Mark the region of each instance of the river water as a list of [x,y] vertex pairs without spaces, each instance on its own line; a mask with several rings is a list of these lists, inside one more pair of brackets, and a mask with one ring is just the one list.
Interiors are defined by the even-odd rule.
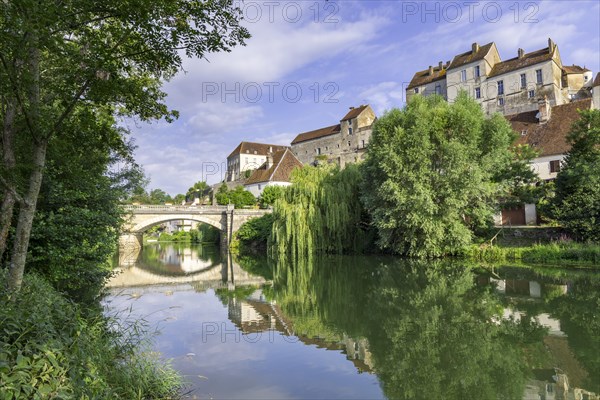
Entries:
[[121,273],[108,283],[107,313],[123,318],[142,318],[159,332],[155,339],[155,349],[186,377],[188,398],[243,399],[559,399],[596,399],[600,390],[600,273],[550,268],[507,267],[485,268],[460,262],[409,261],[388,257],[325,257],[301,263],[270,265],[266,260],[254,257],[221,257],[218,248],[186,245],[148,244],[141,253],[121,256]]

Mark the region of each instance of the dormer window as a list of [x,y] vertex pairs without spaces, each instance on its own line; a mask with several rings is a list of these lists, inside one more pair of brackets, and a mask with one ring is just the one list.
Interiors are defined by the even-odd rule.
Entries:
[[527,130],[522,130],[521,132],[521,136],[526,136],[527,134]]

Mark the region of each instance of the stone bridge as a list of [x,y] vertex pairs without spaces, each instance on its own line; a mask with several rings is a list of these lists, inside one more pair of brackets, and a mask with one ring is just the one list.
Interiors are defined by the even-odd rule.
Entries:
[[240,227],[244,223],[251,219],[259,217],[272,212],[271,210],[245,209],[235,209],[233,205],[225,206],[192,206],[142,205],[134,206],[125,206],[125,210],[131,212],[130,217],[124,225],[120,237],[119,244],[120,250],[131,249],[141,249],[143,243],[142,238],[145,231],[156,225],[175,220],[188,220],[208,224],[220,230],[221,236],[221,249],[228,249],[233,235]]

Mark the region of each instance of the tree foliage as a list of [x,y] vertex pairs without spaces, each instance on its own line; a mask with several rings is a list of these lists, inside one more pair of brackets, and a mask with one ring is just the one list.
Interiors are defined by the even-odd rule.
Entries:
[[[14,291],[20,289],[49,144],[54,136],[62,137],[65,127],[74,122],[74,111],[80,107],[93,111],[104,107],[113,116],[129,116],[144,120],[163,118],[169,121],[178,115],[164,104],[165,93],[161,91],[161,81],[173,76],[182,66],[182,57],[202,57],[207,53],[229,50],[249,37],[247,30],[239,25],[241,11],[229,0],[210,0],[206,1],[168,0],[123,2],[112,0],[97,2],[70,0],[64,2],[24,0],[0,3],[0,87],[3,105],[0,109],[0,116],[7,140],[3,140],[4,167],[2,171],[3,198],[18,202],[19,215],[16,223],[7,285]],[[3,204],[3,213],[10,216],[2,220],[2,233],[13,212],[13,206]],[[13,139],[26,136],[22,147],[16,148]],[[15,176],[18,171],[23,173],[22,185]],[[85,139],[75,135],[76,143]],[[6,240],[3,233],[0,240]]]
[[261,194],[259,198],[259,203],[262,208],[266,208],[274,205],[279,198],[283,197],[284,191],[284,187],[276,185],[270,185],[265,187]]
[[361,223],[362,210],[358,194],[361,177],[358,165],[350,165],[340,171],[337,166],[326,165],[321,167],[306,167],[292,171],[291,181],[292,185],[285,189],[284,196],[275,202],[273,214],[274,218],[272,235],[273,252],[281,257],[290,255],[294,258],[303,258],[317,252],[341,253],[356,249],[362,236]]
[[240,185],[230,191],[224,182],[219,188],[215,196],[216,196],[217,204],[221,205],[225,205],[232,204],[237,208],[242,208],[248,206],[252,206],[256,204],[256,199],[252,193],[244,189],[244,187]]
[[499,194],[506,193],[510,185],[504,175],[514,158],[509,147],[515,135],[508,123],[500,114],[485,118],[480,106],[463,92],[452,105],[437,96],[415,96],[403,110],[391,110],[375,122],[364,168],[365,173],[362,197],[365,207],[371,213],[373,224],[378,229],[380,247],[401,254],[420,257],[437,257],[453,253],[471,242],[473,230],[490,226]]
[[557,177],[555,196],[553,200],[554,217],[578,239],[600,242],[600,110],[585,110],[580,112],[581,117],[573,126],[571,131],[567,138],[571,148]]

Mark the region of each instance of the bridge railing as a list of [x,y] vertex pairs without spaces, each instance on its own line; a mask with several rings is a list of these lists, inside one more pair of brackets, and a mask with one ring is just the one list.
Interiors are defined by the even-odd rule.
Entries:
[[138,212],[143,211],[151,212],[166,211],[182,211],[186,212],[209,211],[225,211],[229,208],[226,206],[210,206],[192,205],[188,206],[178,205],[125,205],[123,208],[128,211]]

